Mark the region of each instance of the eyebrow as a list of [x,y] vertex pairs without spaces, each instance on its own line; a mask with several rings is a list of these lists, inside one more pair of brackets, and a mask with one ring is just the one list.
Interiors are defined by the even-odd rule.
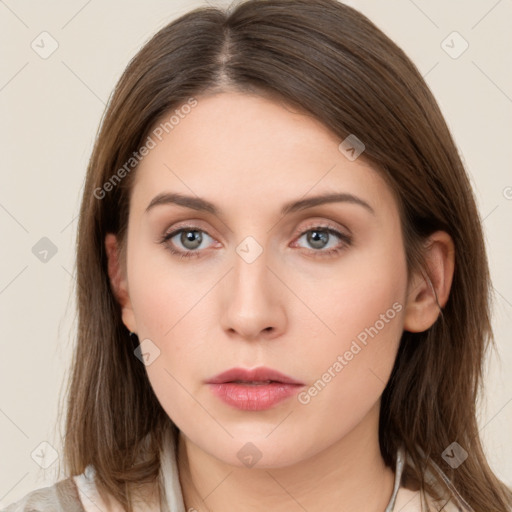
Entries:
[[[375,216],[375,211],[366,201],[350,193],[328,193],[286,203],[282,206],[281,213],[282,216],[326,203],[342,202],[354,204],[362,206]],[[145,211],[146,213],[158,205],[174,204],[199,211],[203,211],[219,216],[221,211],[212,203],[204,199],[197,197],[189,196],[177,193],[160,193],[152,199]]]

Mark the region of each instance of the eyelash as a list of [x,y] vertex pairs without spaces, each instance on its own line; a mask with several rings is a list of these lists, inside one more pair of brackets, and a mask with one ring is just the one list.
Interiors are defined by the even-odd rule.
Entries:
[[[201,257],[201,251],[196,250],[192,251],[188,250],[184,251],[174,249],[168,242],[171,239],[182,232],[191,231],[197,231],[208,234],[208,233],[197,226],[189,225],[185,225],[169,233],[164,234],[159,243],[165,245],[171,253],[181,259],[184,258],[188,258]],[[304,235],[312,231],[321,231],[337,237],[347,246],[352,245],[352,237],[339,231],[330,225],[316,225],[316,224],[308,228],[293,235],[299,239]],[[339,247],[334,249],[324,250],[310,250],[314,253],[314,257],[330,257],[339,254],[345,247]]]

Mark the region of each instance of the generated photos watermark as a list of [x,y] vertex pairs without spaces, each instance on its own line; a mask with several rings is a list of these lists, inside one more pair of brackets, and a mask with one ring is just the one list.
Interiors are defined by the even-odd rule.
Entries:
[[306,390],[299,393],[297,397],[299,402],[304,405],[309,404],[313,398],[319,394],[328,384],[334,378],[348,365],[350,361],[366,347],[370,338],[372,339],[377,336],[382,329],[403,309],[403,305],[396,301],[385,313],[380,314],[379,318],[373,325],[362,330],[352,342],[349,348],[342,355],[338,355],[336,359],[333,363],[322,375],[317,381]]
[[198,103],[197,98],[191,97],[179,109],[175,109],[173,113],[169,116],[167,120],[161,123],[155,128],[152,131],[138,151],[133,152],[132,156],[100,187],[95,188],[93,194],[97,199],[103,199],[107,193],[112,191],[142,160],[153,149],[162,141],[164,134],[170,133],[191,111]]

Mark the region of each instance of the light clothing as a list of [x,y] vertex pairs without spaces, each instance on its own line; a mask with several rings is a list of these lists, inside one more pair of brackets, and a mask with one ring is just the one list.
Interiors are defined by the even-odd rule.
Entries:
[[[100,497],[94,481],[94,470],[93,466],[88,466],[82,474],[71,477],[61,481],[52,486],[36,490],[29,493],[20,500],[10,505],[1,512],[107,512],[107,507]],[[447,503],[436,504],[430,497],[418,491],[414,491],[401,487],[401,478],[406,458],[403,450],[398,450],[395,472],[395,480],[393,492],[389,503],[384,512],[420,512],[425,509],[427,501],[434,511],[442,508],[443,512],[472,512],[471,508],[465,506],[455,498],[450,499]],[[135,512],[186,512],[179,480],[175,449],[175,439],[169,434],[163,450],[161,462],[161,476],[164,490],[160,506],[136,505]],[[119,507],[111,507],[110,512],[125,512]]]

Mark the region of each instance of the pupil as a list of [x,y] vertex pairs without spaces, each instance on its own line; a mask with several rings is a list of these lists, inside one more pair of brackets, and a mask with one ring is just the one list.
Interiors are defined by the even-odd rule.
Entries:
[[[190,249],[194,249],[201,245],[202,240],[202,236],[199,231],[193,230],[195,231],[186,231],[182,232],[181,241],[185,247]],[[191,243],[191,245],[187,244]]]
[[311,232],[311,234],[309,238],[310,240],[309,241],[312,245],[313,246],[317,248],[322,248],[327,242],[328,232],[316,230]]

